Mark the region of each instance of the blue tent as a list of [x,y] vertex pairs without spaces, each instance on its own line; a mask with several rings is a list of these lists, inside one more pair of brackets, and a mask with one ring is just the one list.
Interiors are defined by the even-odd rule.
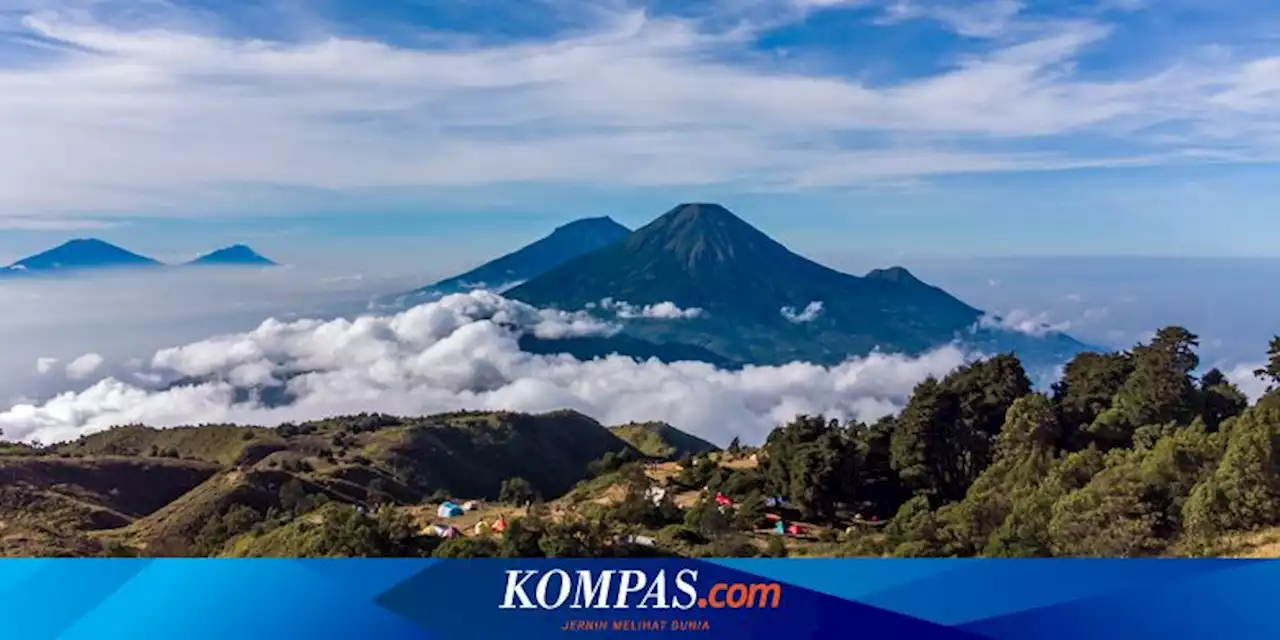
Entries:
[[771,533],[778,535],[785,535],[785,531],[784,522],[780,519],[776,524]]
[[439,506],[437,510],[437,515],[440,517],[455,517],[463,515],[465,511],[462,507],[450,501],[446,501]]

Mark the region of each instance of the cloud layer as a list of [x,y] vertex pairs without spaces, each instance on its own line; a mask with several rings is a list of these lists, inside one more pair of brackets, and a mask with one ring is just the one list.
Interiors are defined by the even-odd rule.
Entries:
[[[214,11],[183,9],[179,3],[49,0],[20,3],[0,17],[0,121],[21,126],[0,126],[0,213],[15,218],[3,227],[56,228],[71,222],[33,220],[31,216],[73,216],[82,211],[196,215],[295,204],[300,195],[376,189],[468,187],[519,183],[624,186],[737,185],[759,190],[846,186],[951,174],[1273,160],[1280,127],[1280,88],[1274,80],[1280,59],[1264,49],[1242,53],[1220,48],[1090,74],[1080,70],[1082,61],[1120,40],[1109,13],[1100,9],[1067,19],[1034,18],[1020,2],[725,0],[700,16],[664,14],[623,3],[546,2],[536,12],[547,25],[573,24],[536,37],[488,39],[469,33],[449,37],[420,24],[398,24],[392,33],[360,33],[295,8],[293,25],[251,29]],[[773,29],[848,8],[872,9],[863,22],[873,29],[926,19],[976,43],[917,70],[874,82],[821,48],[795,62],[760,43]]]
[[[771,428],[801,413],[823,413],[832,417],[870,420],[897,410],[916,383],[930,375],[941,376],[966,361],[964,352],[948,347],[915,359],[879,353],[829,368],[801,363],[728,372],[700,363],[639,362],[617,356],[584,363],[565,356],[541,356],[521,352],[516,343],[521,332],[547,336],[581,335],[612,331],[611,325],[576,314],[534,309],[486,291],[449,296],[393,316],[327,321],[266,321],[253,331],[222,336],[156,352],[148,361],[117,366],[116,373],[82,390],[62,393],[42,402],[17,405],[0,414],[0,427],[9,439],[59,441],[129,422],[165,426],[211,422],[230,422],[269,425],[367,411],[414,415],[467,408],[543,411],[565,408],[577,409],[605,423],[660,419],[722,444],[735,435],[759,443]],[[255,399],[237,403],[236,387],[284,387],[295,400],[287,406],[266,407]],[[203,382],[173,386],[174,381],[193,379]]]

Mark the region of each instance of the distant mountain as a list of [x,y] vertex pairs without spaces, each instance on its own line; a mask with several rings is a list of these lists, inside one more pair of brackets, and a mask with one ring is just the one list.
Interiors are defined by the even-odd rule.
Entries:
[[[670,301],[681,308],[697,307],[707,311],[702,317],[676,320],[644,319],[629,321],[621,335],[655,344],[695,346],[737,363],[778,364],[799,360],[831,365],[876,350],[918,354],[961,338],[999,348],[1004,336],[977,327],[983,313],[936,287],[924,283],[902,267],[877,270],[862,278],[842,273],[795,254],[718,204],[683,204],[618,242],[571,260],[503,294],[536,306],[576,310],[608,298],[640,306]],[[1057,333],[1029,346],[1022,337],[1010,336],[1023,349],[1051,354],[1079,352],[1085,346]]]
[[249,247],[242,244],[236,244],[203,255],[187,263],[190,266],[278,266],[277,263],[259,254]]
[[617,242],[626,237],[631,231],[608,217],[593,217],[574,221],[558,227],[549,235],[512,253],[507,254],[460,275],[448,278],[422,288],[393,297],[407,302],[479,288],[486,288],[498,291],[543,274],[569,260]]
[[18,261],[8,267],[7,271],[30,275],[51,274],[111,268],[142,268],[164,266],[161,262],[129,251],[117,246],[98,239],[74,239],[54,248]]
[[[163,267],[168,265],[152,258],[140,255],[98,239],[74,239],[54,248],[22,259],[0,270],[0,278],[8,279],[40,276],[81,274],[94,271],[117,269]],[[201,256],[183,266],[272,266],[277,264],[242,244],[236,244]]]

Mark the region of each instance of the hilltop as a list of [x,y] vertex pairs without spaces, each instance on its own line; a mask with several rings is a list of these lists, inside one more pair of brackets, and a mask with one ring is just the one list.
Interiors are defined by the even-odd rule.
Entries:
[[[902,267],[877,270],[861,278],[834,270],[798,255],[718,204],[682,204],[616,243],[568,261],[503,294],[536,306],[576,310],[591,307],[608,298],[639,306],[670,302],[681,308],[699,308],[707,312],[700,317],[675,320],[644,318],[627,322],[623,335],[651,343],[707,350],[726,361],[754,364],[781,364],[798,360],[830,365],[876,350],[916,354],[962,339],[1003,347],[1005,337],[977,327],[983,313],[936,287],[926,284]],[[1055,335],[1041,340],[1059,361],[1085,348],[1067,336]],[[1037,340],[1009,336],[1019,351],[1037,351]]]
[[644,422],[609,427],[611,432],[643,454],[652,458],[674,460],[690,456],[719,451],[719,448],[707,441],[679,430],[664,422]]
[[571,259],[620,241],[632,231],[608,217],[592,217],[573,221],[557,227],[552,233],[524,247],[483,264],[462,274],[444,279],[427,286],[391,298],[398,300],[412,301],[479,288],[500,291],[542,274]]

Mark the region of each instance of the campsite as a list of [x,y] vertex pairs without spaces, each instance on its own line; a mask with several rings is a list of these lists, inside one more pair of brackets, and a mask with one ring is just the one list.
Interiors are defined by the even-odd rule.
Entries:
[[[734,455],[717,451],[701,458],[679,462],[659,460],[629,465],[584,482],[563,497],[535,507],[552,523],[565,524],[597,517],[623,504],[631,494],[628,477],[638,478],[637,470],[642,471],[644,488],[638,493],[655,508],[667,502],[683,512],[705,501],[711,505],[728,520],[738,514],[741,501],[750,496],[732,496],[706,487],[690,488],[677,481],[688,465],[710,464],[727,471],[750,471],[759,467],[757,455]],[[406,508],[421,534],[448,540],[464,538],[500,539],[509,522],[529,516],[532,505],[455,498]],[[772,496],[764,499],[765,509],[757,526],[743,532],[751,546],[763,551],[769,546],[770,539],[777,538],[790,555],[800,555],[819,551],[823,545],[839,537],[839,529],[803,520],[784,496]],[[643,548],[662,555],[683,555],[692,551],[687,539],[672,535],[672,526],[662,527],[632,526],[612,538],[614,544]],[[880,523],[856,521],[843,531],[852,534],[862,525],[874,526]]]

